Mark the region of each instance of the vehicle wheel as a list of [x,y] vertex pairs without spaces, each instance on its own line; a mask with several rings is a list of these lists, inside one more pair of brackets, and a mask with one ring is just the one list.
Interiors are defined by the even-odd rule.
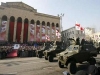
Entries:
[[71,74],[75,74],[77,70],[76,63],[75,61],[72,61],[68,63],[68,69]]
[[89,62],[90,65],[95,65],[96,63],[96,62],[95,58],[90,58],[88,62]]
[[39,56],[37,57],[42,58],[42,55],[40,54],[37,55]]
[[45,55],[45,60],[49,60],[48,59]]
[[53,56],[49,55],[51,56],[48,56],[48,58],[49,62],[53,62]]
[[60,68],[64,68],[64,65],[59,61],[58,60],[58,64]]

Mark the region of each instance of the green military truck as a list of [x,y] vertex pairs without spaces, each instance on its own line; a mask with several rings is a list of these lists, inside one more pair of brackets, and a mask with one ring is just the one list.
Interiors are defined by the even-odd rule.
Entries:
[[76,43],[72,42],[74,43],[67,48],[66,49],[66,50],[58,54],[57,53],[58,63],[59,67],[62,68],[65,66],[67,66],[70,73],[73,74],[75,73],[77,69],[76,64],[77,63],[81,63],[85,61],[89,62],[90,64],[94,65],[96,62],[95,58],[92,58],[97,56],[97,51],[95,47],[91,44],[76,45]]
[[53,62],[53,58],[57,56],[55,55],[65,50],[63,44],[63,42],[56,41],[56,43],[55,41],[51,48],[49,48],[49,49],[44,51],[44,54],[45,60],[49,60],[49,62]]

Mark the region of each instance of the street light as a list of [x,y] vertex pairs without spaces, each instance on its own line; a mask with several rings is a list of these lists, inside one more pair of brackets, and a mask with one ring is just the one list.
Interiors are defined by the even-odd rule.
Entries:
[[[63,30],[62,23],[62,17],[64,17],[64,14],[61,13],[60,16],[58,13],[58,15],[60,18],[60,27],[61,33]],[[61,40],[64,40],[63,35],[63,34],[62,32],[61,35]]]
[[58,13],[58,15],[60,18],[60,25],[61,33],[63,31],[62,22],[62,17],[64,17],[64,14],[61,13],[60,16]]

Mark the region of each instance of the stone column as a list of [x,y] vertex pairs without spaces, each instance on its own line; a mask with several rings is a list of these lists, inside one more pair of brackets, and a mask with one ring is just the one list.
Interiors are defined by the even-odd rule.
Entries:
[[8,41],[8,37],[9,29],[9,24],[10,20],[11,19],[7,18],[7,22],[6,31],[6,41]]
[[24,29],[24,21],[22,19],[22,24],[21,35],[21,43],[23,43],[23,39]]
[[13,42],[16,42],[16,36],[17,24],[17,19],[15,19],[14,26],[14,31],[13,38]]

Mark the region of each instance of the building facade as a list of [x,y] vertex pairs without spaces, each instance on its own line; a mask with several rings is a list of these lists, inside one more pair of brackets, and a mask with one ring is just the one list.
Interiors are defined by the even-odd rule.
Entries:
[[95,28],[86,27],[84,30],[85,32],[85,38],[89,40],[91,39],[91,34],[92,36],[95,32]]
[[91,39],[95,42],[100,42],[100,32],[95,32],[97,33],[92,33],[94,34],[90,35]]
[[[37,12],[37,10],[30,6],[22,2],[8,2],[4,3],[1,3],[0,10],[0,39],[1,41],[16,42],[22,42],[20,43],[31,41],[39,41],[37,42],[46,41],[53,41],[58,40],[56,41],[61,41],[61,38],[59,38],[54,34],[56,34],[56,30],[59,30],[57,31],[61,32],[60,29],[60,17],[46,14],[40,13]],[[46,37],[47,36],[49,37]]]
[[72,38],[76,40],[76,38],[80,37],[78,38],[80,38],[80,42],[84,37],[85,39],[85,33],[82,31],[78,30],[77,31],[75,27],[75,26],[68,29],[63,31],[62,34],[62,38],[63,36],[62,40],[66,42],[67,42],[68,37],[69,38]]

